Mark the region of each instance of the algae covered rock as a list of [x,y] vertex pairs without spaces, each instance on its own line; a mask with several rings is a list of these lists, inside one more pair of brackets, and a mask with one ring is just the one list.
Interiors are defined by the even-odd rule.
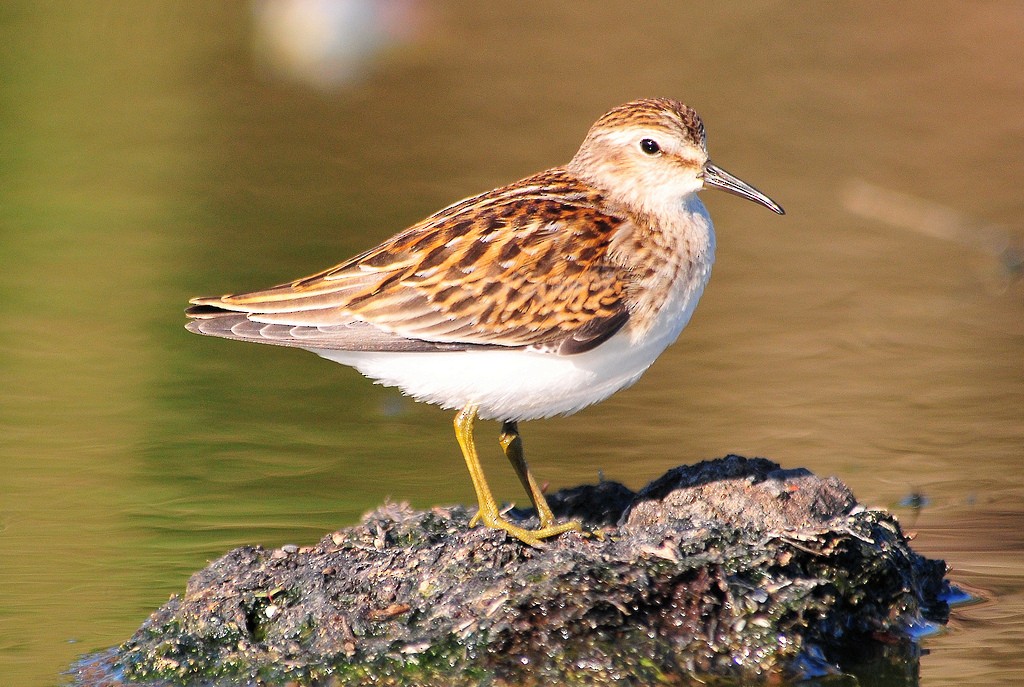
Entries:
[[816,477],[805,470],[784,470],[768,460],[731,457],[673,469],[637,493],[611,482],[565,490],[549,498],[557,516],[579,518],[591,532],[564,534],[535,550],[497,531],[467,527],[472,512],[462,507],[415,511],[403,505],[387,505],[365,516],[359,525],[330,534],[313,546],[271,550],[243,546],[193,575],[184,593],[158,609],[122,647],[105,657],[129,681],[209,684],[427,685],[530,684],[688,684],[697,679],[766,681],[848,670],[865,661],[891,663],[892,671],[912,670],[915,648],[909,628],[946,619],[944,563],[915,555],[892,515],[860,507],[841,481]]

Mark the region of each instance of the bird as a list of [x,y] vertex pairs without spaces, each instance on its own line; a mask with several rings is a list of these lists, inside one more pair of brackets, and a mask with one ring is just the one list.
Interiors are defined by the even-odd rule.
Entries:
[[[187,329],[198,334],[304,349],[355,369],[378,384],[395,387],[414,399],[455,411],[454,429],[477,496],[478,508],[470,522],[501,530],[524,544],[541,549],[549,538],[581,528],[579,521],[558,522],[525,459],[518,423],[574,413],[634,384],[687,325],[710,276],[715,252],[715,234],[710,216],[697,194],[705,188],[722,189],[784,215],[784,209],[768,196],[710,161],[703,121],[693,109],[671,98],[644,98],[612,108],[594,123],[570,162],[456,202],[365,251],[329,269],[267,289],[190,300]],[[512,522],[502,514],[484,475],[473,435],[477,418],[501,421],[499,443],[536,511],[539,526],[531,530]]]

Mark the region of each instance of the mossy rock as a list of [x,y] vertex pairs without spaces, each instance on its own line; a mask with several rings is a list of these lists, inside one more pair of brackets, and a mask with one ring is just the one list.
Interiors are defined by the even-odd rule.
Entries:
[[404,505],[387,505],[365,516],[361,524],[326,536],[315,546],[265,550],[255,546],[235,549],[192,577],[185,592],[158,609],[125,644],[99,661],[129,681],[204,685],[255,684],[396,685],[686,684],[719,681],[766,682],[848,671],[867,662],[902,671],[917,657],[911,629],[947,619],[945,564],[914,554],[892,515],[860,507],[841,481],[816,477],[805,470],[784,470],[769,460],[731,457],[673,469],[637,494],[612,481],[561,491],[549,499],[557,516],[581,519],[588,533],[564,533],[542,549],[530,548],[498,531],[467,527],[472,512],[462,507],[415,511]]

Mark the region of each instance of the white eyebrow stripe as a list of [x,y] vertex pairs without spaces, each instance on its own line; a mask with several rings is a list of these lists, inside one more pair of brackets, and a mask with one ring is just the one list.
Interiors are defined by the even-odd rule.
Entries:
[[649,137],[657,141],[661,133],[647,128],[629,127],[606,132],[603,132],[602,137],[611,142],[616,143],[628,144],[645,137]]

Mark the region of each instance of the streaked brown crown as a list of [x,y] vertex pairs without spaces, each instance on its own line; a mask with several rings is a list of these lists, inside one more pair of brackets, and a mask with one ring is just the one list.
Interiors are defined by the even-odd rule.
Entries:
[[618,129],[630,127],[646,127],[657,128],[673,131],[699,148],[706,150],[706,136],[703,122],[695,111],[681,102],[666,98],[650,98],[631,101],[614,108],[601,117],[591,128],[591,134],[605,130]]

